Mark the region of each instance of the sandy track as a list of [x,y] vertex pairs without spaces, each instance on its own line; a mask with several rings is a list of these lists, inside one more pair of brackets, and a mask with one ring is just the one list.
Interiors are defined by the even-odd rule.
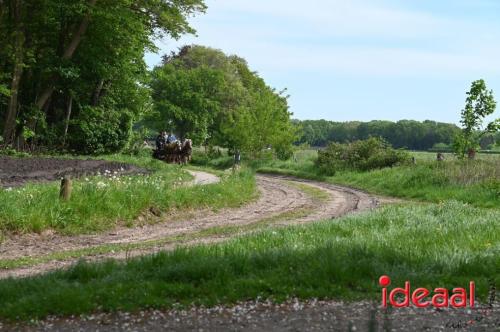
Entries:
[[[189,234],[194,234],[199,231],[221,226],[244,226],[288,213],[292,216],[294,211],[306,211],[306,214],[280,221],[279,224],[298,224],[323,219],[340,217],[348,213],[370,209],[378,205],[379,199],[357,190],[314,181],[300,180],[295,178],[271,175],[257,175],[257,181],[260,195],[258,200],[246,206],[214,212],[205,210],[193,212],[188,218],[158,220],[154,223],[132,228],[120,227],[104,234],[72,236],[63,236],[52,233],[20,236],[8,239],[0,245],[0,259],[16,259],[30,257],[41,257],[56,253],[92,248],[108,244],[134,244]],[[146,249],[139,249],[96,256],[84,257],[90,260],[99,260],[105,258],[122,258],[140,255],[163,250],[170,250],[180,245],[217,242],[225,239],[213,236],[188,242],[171,243]],[[36,274],[73,264],[75,260],[55,260],[36,265],[0,271],[0,278],[19,277]],[[325,200],[315,199],[289,183],[302,183],[321,190],[328,194]],[[208,173],[191,171],[195,179],[192,184],[207,184],[217,182],[218,178]]]

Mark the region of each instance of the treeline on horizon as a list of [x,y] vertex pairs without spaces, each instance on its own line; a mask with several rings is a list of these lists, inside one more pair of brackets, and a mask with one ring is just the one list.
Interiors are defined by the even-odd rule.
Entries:
[[[163,62],[150,71],[144,61],[145,52],[157,52],[156,41],[166,38],[176,39],[196,31],[189,25],[189,18],[206,10],[205,0],[147,1],[45,0],[41,2],[32,0],[0,1],[0,149],[34,152],[66,152],[78,154],[100,154],[135,150],[153,130],[175,131],[181,138],[192,138],[196,145],[228,147],[257,156],[267,147],[272,146],[277,157],[285,159],[293,155],[292,142],[314,146],[324,146],[331,142],[347,142],[380,136],[397,148],[427,150],[438,145],[447,148],[461,130],[456,125],[431,121],[375,121],[369,122],[295,121],[296,126],[292,126],[287,89],[277,90],[266,83],[243,58],[201,45],[188,45],[164,57]],[[499,135],[488,134],[481,137],[481,148],[488,149],[500,141]]]
[[[338,122],[323,120],[294,120],[296,125],[301,128],[301,135],[296,144],[306,144],[317,147],[323,147],[327,145],[331,142],[343,143],[367,139],[371,137],[380,137],[384,139],[396,148],[403,148],[413,150],[428,150],[433,148],[444,150],[450,148],[456,135],[460,133],[461,129],[454,124],[444,123],[428,120],[422,122],[413,120],[402,120],[395,122],[378,120],[367,122],[352,121],[348,122]],[[491,149],[496,143],[500,143],[500,134],[487,134],[482,136],[480,143],[482,149]]]

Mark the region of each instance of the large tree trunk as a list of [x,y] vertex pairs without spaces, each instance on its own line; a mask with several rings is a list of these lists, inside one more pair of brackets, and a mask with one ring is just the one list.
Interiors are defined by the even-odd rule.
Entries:
[[18,0],[13,2],[13,16],[15,24],[15,54],[14,67],[11,84],[11,92],[4,126],[3,137],[6,145],[12,145],[15,134],[16,119],[18,108],[18,99],[20,82],[23,72],[24,35],[21,21],[21,11],[22,1]]
[[[62,60],[67,60],[71,58],[79,45],[89,25],[90,21],[90,14],[87,14],[83,19],[79,26],[74,33],[71,40],[69,44],[66,48],[62,56]],[[36,104],[41,110],[51,96],[55,88],[55,84],[56,78],[54,78],[49,84],[42,92],[39,96]],[[88,4],[91,8],[96,4],[97,0],[89,0]]]

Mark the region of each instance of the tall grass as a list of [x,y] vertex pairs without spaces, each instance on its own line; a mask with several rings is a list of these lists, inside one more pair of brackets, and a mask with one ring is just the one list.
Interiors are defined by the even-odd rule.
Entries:
[[232,167],[234,163],[234,157],[229,155],[227,149],[221,148],[212,148],[207,151],[203,148],[199,147],[195,147],[193,150],[191,165],[202,167],[207,167],[218,170],[224,170],[228,169]]
[[483,158],[471,161],[451,160],[449,159],[443,162],[432,161],[427,159],[417,159],[417,165],[407,165],[364,172],[352,171],[339,172],[331,177],[324,176],[314,164],[315,157],[313,153],[306,156],[285,162],[274,160],[256,162],[252,164],[258,171],[285,174],[328,181],[329,182],[352,186],[379,194],[437,202],[452,199],[468,203],[477,207],[500,208],[500,158]]
[[317,159],[317,150],[296,150],[292,159],[284,161],[276,159],[267,159],[248,161],[249,165],[254,169],[259,170],[266,170],[270,171],[275,170],[279,170],[288,171],[288,174],[305,177],[321,177],[315,163]]
[[413,287],[445,288],[464,287],[472,280],[476,282],[478,295],[484,300],[488,291],[488,278],[500,283],[500,223],[500,211],[472,208],[457,201],[442,204],[391,206],[373,212],[307,225],[267,231],[250,236],[235,239],[223,244],[180,249],[122,262],[111,261],[97,264],[80,263],[68,271],[60,271],[33,278],[0,281],[0,317],[14,319],[40,318],[50,314],[66,315],[88,313],[97,310],[135,310],[141,308],[166,308],[178,303],[182,305],[228,303],[260,297],[281,300],[291,296],[302,298],[343,298],[348,299],[369,298],[380,299],[380,289],[376,280],[385,273],[392,278],[394,288],[409,280]]
[[454,161],[443,163],[432,162],[419,164],[414,166],[404,166],[383,169],[365,173],[349,172],[341,173],[331,178],[327,181],[358,187],[369,191],[392,196],[417,199],[434,202],[438,202],[453,199],[479,207],[494,208],[500,208],[500,177],[498,171],[500,162],[477,161],[469,162]]
[[0,189],[0,231],[6,233],[40,232],[47,229],[52,229],[69,234],[95,232],[111,228],[119,224],[132,225],[135,219],[146,210],[153,207],[165,211],[201,208],[217,208],[241,205],[254,197],[255,183],[252,175],[248,172],[225,178],[221,183],[200,187],[183,188],[183,183],[192,178],[188,173],[181,171],[179,167],[167,165],[161,162],[138,158],[113,156],[108,158],[116,161],[131,162],[157,171],[147,175],[118,176],[117,174],[107,173],[74,181],[72,199],[68,202],[59,201],[59,187],[58,183],[44,184],[32,184],[16,189]]

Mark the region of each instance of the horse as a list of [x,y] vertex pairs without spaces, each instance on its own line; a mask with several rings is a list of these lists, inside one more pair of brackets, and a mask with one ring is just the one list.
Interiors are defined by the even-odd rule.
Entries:
[[185,165],[190,161],[191,161],[192,155],[192,140],[190,139],[186,139],[183,143],[180,150],[179,159],[179,163]]
[[160,150],[154,150],[153,157],[157,159],[163,160],[168,163],[180,164],[184,165],[191,161],[192,149],[192,140],[186,139],[182,144],[178,141],[168,144],[164,144]]
[[179,156],[181,149],[181,143],[178,141],[168,144],[166,144],[164,148],[166,157],[165,161],[169,163],[179,163]]

